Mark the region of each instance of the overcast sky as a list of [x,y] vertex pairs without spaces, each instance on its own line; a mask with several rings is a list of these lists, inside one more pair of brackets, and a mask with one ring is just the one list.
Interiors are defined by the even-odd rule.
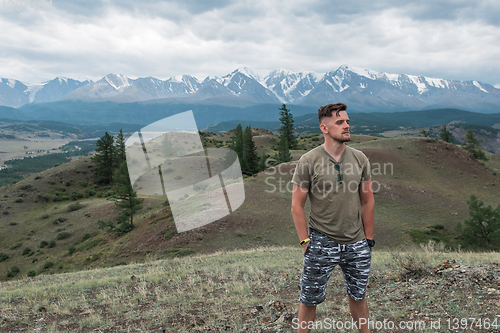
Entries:
[[[52,0],[52,9],[43,11],[27,7],[29,0],[6,0],[0,4],[0,77],[15,79],[30,83],[39,83],[60,76],[97,80],[110,73],[121,74],[134,78],[151,76],[162,79],[181,74],[189,74],[202,79],[208,76],[222,76],[240,67],[246,66],[257,72],[282,68],[292,71],[311,71],[322,73],[337,69],[342,64],[396,74],[402,73],[458,80],[476,80],[500,87],[500,0],[426,0],[412,1],[390,0],[285,0],[181,0],[163,1],[141,0]],[[18,11],[13,6],[22,4],[23,8]]]

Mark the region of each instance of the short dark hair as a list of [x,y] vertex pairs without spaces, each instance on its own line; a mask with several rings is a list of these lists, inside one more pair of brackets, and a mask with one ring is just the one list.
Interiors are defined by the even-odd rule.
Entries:
[[323,106],[319,108],[318,113],[319,123],[321,124],[322,119],[325,117],[332,117],[334,111],[337,117],[341,111],[345,111],[348,107],[343,103],[336,103],[334,104],[330,104]]

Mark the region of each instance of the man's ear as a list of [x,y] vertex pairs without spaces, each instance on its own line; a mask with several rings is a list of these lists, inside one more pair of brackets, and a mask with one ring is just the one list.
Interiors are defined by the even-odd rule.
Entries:
[[327,133],[327,129],[325,124],[321,123],[323,124],[320,124],[320,129],[323,133]]

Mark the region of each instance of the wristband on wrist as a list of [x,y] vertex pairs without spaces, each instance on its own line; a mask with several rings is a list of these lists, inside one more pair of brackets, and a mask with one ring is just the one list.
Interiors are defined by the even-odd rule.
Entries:
[[375,240],[371,239],[366,239],[368,244],[370,248],[374,246],[375,244]]
[[300,240],[300,244],[301,246],[305,244],[310,241],[310,238],[307,238],[305,239],[301,241]]

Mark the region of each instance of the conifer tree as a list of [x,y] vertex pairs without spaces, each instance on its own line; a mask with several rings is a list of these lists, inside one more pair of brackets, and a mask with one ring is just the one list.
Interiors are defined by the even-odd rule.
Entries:
[[290,153],[289,151],[289,147],[288,143],[287,138],[284,134],[280,138],[279,146],[278,147],[278,151],[275,156],[275,157],[278,162],[278,163],[282,163],[289,162],[292,158]]
[[259,171],[263,171],[266,170],[267,166],[266,162],[268,157],[268,155],[263,152],[260,158]]
[[458,223],[457,228],[462,239],[469,245],[473,247],[489,247],[493,245],[500,245],[500,206],[499,204],[495,210],[489,205],[485,207],[483,201],[478,200],[477,196],[473,194],[468,202],[470,219],[464,221],[464,225]]
[[243,159],[242,170],[244,174],[251,175],[256,174],[259,170],[259,157],[256,151],[256,147],[253,138],[251,126],[250,125],[245,128],[243,139]]
[[233,139],[233,150],[235,150],[241,163],[242,163],[243,159],[243,140],[244,142],[243,135],[243,130],[241,124],[238,124],[235,130],[235,133]]
[[279,130],[280,136],[286,136],[288,144],[288,149],[292,149],[296,146],[298,142],[297,137],[294,133],[294,127],[293,122],[294,124],[293,116],[289,109],[287,109],[286,105],[282,104],[281,108],[279,108],[280,112],[279,111],[280,116],[279,120],[281,121],[282,125]]
[[466,134],[462,137],[466,140],[465,141],[462,145],[463,148],[468,151],[477,159],[488,160],[485,155],[484,151],[481,150],[481,148],[480,143],[484,140],[482,139],[477,139],[474,134],[472,130],[473,129],[468,129]]
[[119,130],[121,131],[117,134],[115,142],[115,151],[116,149],[115,160],[116,158],[115,166],[118,167],[120,166],[122,162],[126,161],[126,155],[125,140],[124,138],[122,129]]
[[133,228],[133,219],[135,212],[143,208],[141,205],[144,199],[137,199],[137,195],[133,188],[131,184],[127,166],[126,161],[123,161],[120,165],[116,170],[114,176],[115,190],[115,194],[114,198],[116,199],[115,204],[119,207],[123,209],[124,214],[121,214],[122,218],[127,216],[130,217],[130,229]]
[[443,125],[440,134],[439,132],[440,137],[443,141],[451,143],[453,142],[452,133],[449,131],[447,129],[445,125]]
[[96,143],[96,153],[91,159],[97,164],[96,173],[101,178],[97,181],[101,183],[107,184],[111,183],[113,177],[113,173],[115,165],[115,153],[114,138],[106,132]]

